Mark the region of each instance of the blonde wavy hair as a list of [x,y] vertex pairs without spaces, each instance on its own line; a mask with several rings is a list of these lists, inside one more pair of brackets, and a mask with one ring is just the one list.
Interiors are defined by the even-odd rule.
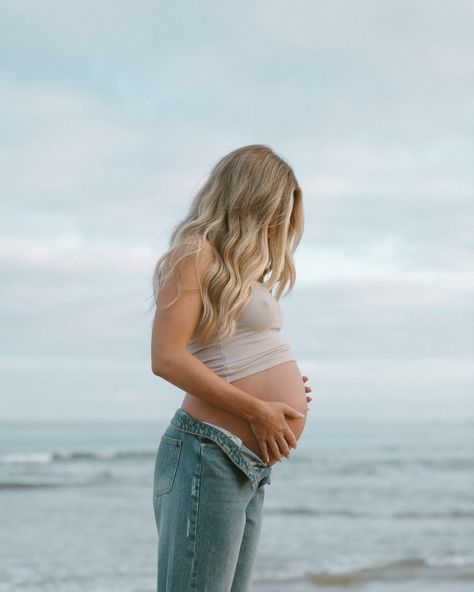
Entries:
[[216,163],[207,179],[192,201],[189,214],[172,229],[169,249],[156,263],[152,279],[154,300],[156,305],[160,289],[171,276],[177,282],[177,295],[164,309],[168,308],[183,294],[190,290],[182,290],[180,263],[187,257],[194,257],[196,272],[198,254],[205,244],[210,245],[214,256],[199,285],[203,306],[199,326],[198,341],[202,344],[215,334],[223,336],[233,334],[240,313],[250,299],[252,283],[259,282],[270,292],[277,285],[274,296],[278,301],[289,283],[288,292],[293,289],[296,277],[293,254],[301,240],[304,227],[302,193],[292,168],[267,145],[255,144],[233,150]]

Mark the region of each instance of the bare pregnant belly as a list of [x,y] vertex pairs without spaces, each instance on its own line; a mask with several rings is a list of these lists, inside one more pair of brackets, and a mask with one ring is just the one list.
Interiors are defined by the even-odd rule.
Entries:
[[[306,422],[307,404],[305,386],[296,361],[289,361],[232,382],[234,386],[263,401],[274,401],[286,403],[305,414],[305,418],[297,419],[286,416],[286,421],[298,441]],[[212,423],[230,431],[242,439],[243,443],[258,455],[263,456],[249,423],[241,417],[206,403],[187,392],[180,407],[197,420]],[[269,465],[273,465],[277,460],[269,449],[270,460]]]

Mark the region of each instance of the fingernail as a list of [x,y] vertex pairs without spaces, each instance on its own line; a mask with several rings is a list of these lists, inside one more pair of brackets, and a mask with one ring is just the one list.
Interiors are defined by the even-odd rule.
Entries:
[[304,414],[303,413],[299,413],[300,418],[301,417],[304,417]]

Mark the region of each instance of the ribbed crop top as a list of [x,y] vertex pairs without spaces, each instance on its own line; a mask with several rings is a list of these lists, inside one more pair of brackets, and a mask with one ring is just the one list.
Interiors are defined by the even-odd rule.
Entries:
[[192,336],[187,350],[217,374],[229,382],[245,377],[287,361],[296,361],[288,344],[283,341],[278,333],[282,326],[283,317],[280,305],[274,296],[260,282],[255,282],[252,288],[251,298],[240,314],[234,334],[230,336],[211,338],[206,344],[198,345],[196,333]]

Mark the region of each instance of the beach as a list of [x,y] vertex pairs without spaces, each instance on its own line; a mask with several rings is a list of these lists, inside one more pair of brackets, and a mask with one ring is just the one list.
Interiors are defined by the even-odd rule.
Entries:
[[[363,590],[373,592],[465,592],[474,590],[474,495],[473,422],[367,421],[332,420],[323,422],[312,418],[291,458],[274,465],[271,484],[266,488],[263,525],[254,576],[254,592]],[[167,422],[130,423],[126,422],[8,422],[0,425],[0,502],[2,518],[0,592],[24,591],[29,592],[155,592],[157,538],[152,505],[153,464],[158,444]]]

